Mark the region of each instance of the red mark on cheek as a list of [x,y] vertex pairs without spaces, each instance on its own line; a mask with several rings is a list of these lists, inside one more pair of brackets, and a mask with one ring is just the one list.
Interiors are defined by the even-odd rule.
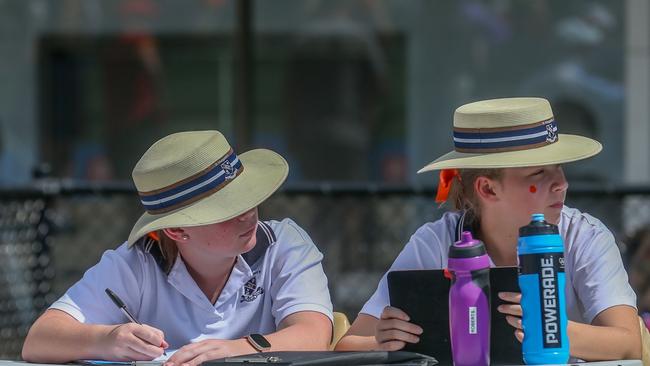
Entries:
[[529,188],[530,193],[536,193],[537,191],[537,187],[535,185],[531,185]]

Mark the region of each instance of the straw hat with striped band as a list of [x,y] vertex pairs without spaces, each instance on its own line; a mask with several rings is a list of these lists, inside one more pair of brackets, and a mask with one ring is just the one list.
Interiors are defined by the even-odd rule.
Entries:
[[146,211],[135,224],[128,238],[129,247],[147,233],[165,228],[196,226],[222,222],[238,216],[257,206],[277,190],[287,177],[288,165],[284,158],[272,151],[264,149],[256,149],[237,155],[222,134],[217,131],[193,131],[176,133],[165,137],[153,144],[144,154],[133,169],[132,176],[142,203]]
[[548,101],[542,98],[506,98],[480,101],[463,105],[455,111],[453,125],[454,150],[442,156],[423,167],[418,173],[435,170],[450,169],[491,168],[524,167],[564,163],[588,158],[600,152],[602,147],[598,141],[585,137],[558,133],[558,128]]

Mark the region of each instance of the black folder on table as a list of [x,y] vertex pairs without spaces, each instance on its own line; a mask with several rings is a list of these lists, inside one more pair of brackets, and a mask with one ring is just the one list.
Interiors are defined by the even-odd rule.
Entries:
[[279,366],[331,366],[344,365],[348,366],[363,365],[391,365],[414,366],[431,366],[437,364],[435,358],[429,356],[403,351],[393,352],[379,351],[357,352],[323,351],[287,351],[283,352],[264,352],[255,354],[240,356],[219,359],[202,363],[203,366],[219,366],[242,365],[269,364]]
[[[404,350],[433,356],[442,364],[451,364],[451,349],[449,329],[449,318],[448,295],[451,281],[445,277],[443,270],[409,270],[389,272],[387,278],[391,306],[398,307],[408,314],[412,322],[422,327],[424,331],[420,338],[420,342],[415,344],[408,343]],[[508,365],[512,364],[523,365],[521,343],[514,337],[514,328],[507,323],[504,315],[496,310],[498,306],[504,303],[498,296],[498,292],[520,292],[518,284],[517,267],[496,267],[490,269],[491,305],[491,326],[490,359],[492,364]]]

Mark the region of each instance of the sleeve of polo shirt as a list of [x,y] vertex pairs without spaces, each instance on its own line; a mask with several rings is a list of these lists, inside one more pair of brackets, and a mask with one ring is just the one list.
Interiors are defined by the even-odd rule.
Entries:
[[365,304],[360,312],[374,317],[379,318],[384,308],[390,304],[387,280],[387,274],[392,271],[401,270],[407,270],[430,269],[442,268],[442,263],[443,259],[440,250],[441,241],[436,232],[436,227],[443,224],[440,222],[426,224],[421,227],[413,234],[408,242],[393,263],[388,271],[382,277],[375,292]]
[[636,308],[636,296],[629,284],[627,274],[624,268],[619,250],[615,242],[614,236],[605,228],[597,230],[594,235],[588,237],[578,249],[573,277],[573,284],[584,307],[583,317],[589,324],[601,312],[613,306],[620,305],[628,305]]
[[316,311],[325,315],[333,321],[332,305],[328,288],[328,282],[321,263],[323,256],[306,233],[292,220],[286,219],[280,224],[284,226],[278,233],[277,243],[280,247],[275,259],[272,282],[270,291],[273,300],[272,311],[277,327],[286,316],[301,311]]
[[123,314],[105,293],[105,289],[109,288],[121,298],[131,313],[137,318],[140,307],[142,295],[142,289],[143,269],[140,256],[144,254],[138,248],[129,249],[124,244],[117,249],[104,252],[99,263],[87,270],[81,280],[76,283],[60,298],[51,305],[49,309],[57,309],[66,312],[82,323],[93,324],[120,324],[128,321]]

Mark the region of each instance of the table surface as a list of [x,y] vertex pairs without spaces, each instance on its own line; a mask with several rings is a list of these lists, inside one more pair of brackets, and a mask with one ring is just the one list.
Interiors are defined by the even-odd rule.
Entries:
[[[566,365],[589,366],[643,366],[641,360],[621,360],[617,361],[588,362],[580,363],[568,364]],[[57,364],[47,364],[29,363],[22,361],[0,360],[0,366],[51,366]],[[134,364],[140,366],[145,366],[162,365],[162,362],[155,362],[149,361],[139,362],[139,361]],[[542,366],[551,366],[549,365],[539,365]],[[71,364],[65,364],[68,365],[73,365]]]

